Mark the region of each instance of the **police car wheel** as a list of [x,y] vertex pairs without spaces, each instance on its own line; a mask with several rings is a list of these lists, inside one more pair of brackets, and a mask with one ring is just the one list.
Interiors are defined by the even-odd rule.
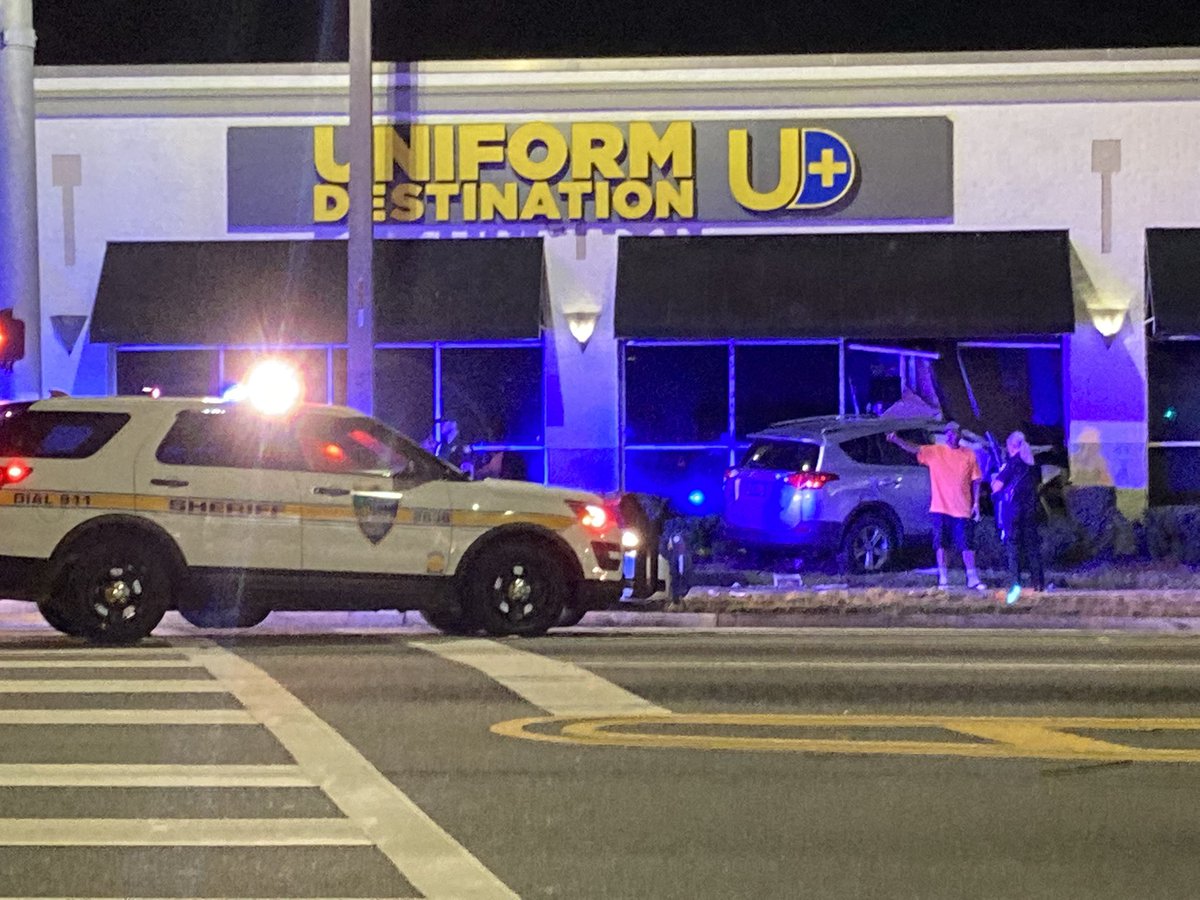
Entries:
[[117,535],[106,538],[92,538],[72,552],[68,560],[59,606],[79,630],[79,635],[95,642],[118,644],[135,642],[149,635],[161,620],[170,603],[171,580],[161,552],[144,538],[127,535]]
[[558,622],[568,590],[567,578],[552,549],[536,540],[507,540],[485,549],[470,568],[466,584],[466,604],[485,632],[498,636],[509,635],[530,636],[543,634]]
[[49,600],[38,601],[38,608],[45,621],[54,629],[69,636],[78,637],[82,636],[82,631],[72,617],[62,610],[56,602]]
[[555,627],[571,627],[577,625],[587,613],[587,609],[579,609],[567,606],[563,608]]
[[476,634],[481,628],[469,617],[462,612],[442,610],[422,610],[421,615],[429,625],[446,634],[464,636]]

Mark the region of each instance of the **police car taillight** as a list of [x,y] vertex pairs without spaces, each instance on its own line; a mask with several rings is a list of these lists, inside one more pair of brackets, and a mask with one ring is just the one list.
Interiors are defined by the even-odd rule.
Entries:
[[581,525],[588,530],[598,534],[603,532],[616,523],[616,516],[614,511],[602,505],[572,501],[567,502],[575,513]]
[[14,460],[7,463],[0,472],[0,486],[19,483],[25,479],[32,471],[31,467],[19,461]]

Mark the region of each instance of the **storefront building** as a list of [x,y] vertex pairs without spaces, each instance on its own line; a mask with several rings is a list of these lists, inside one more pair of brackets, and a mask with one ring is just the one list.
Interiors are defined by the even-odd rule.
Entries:
[[[376,414],[420,440],[453,417],[468,441],[505,451],[511,475],[552,483],[657,492],[698,513],[718,509],[721,477],[755,430],[779,419],[925,404],[998,434],[1022,427],[1038,442],[1066,447],[1074,483],[1115,485],[1123,506],[1200,500],[1200,343],[1200,104],[1200,50],[904,56],[452,63],[376,67],[375,192]],[[345,400],[346,68],[310,66],[39,69],[36,87],[43,386],[78,393],[218,393],[263,352],[288,355],[304,368],[309,399]]]

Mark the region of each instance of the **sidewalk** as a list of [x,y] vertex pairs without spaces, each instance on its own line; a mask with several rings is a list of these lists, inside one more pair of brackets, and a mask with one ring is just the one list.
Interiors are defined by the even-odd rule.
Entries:
[[603,613],[591,613],[582,624],[617,624],[636,615],[648,624],[661,616],[665,625],[671,616],[696,617],[698,627],[925,626],[1044,628],[1121,628],[1185,630],[1200,630],[1200,589],[1162,590],[1132,589],[1069,589],[1040,593],[1025,592],[1013,606],[1005,605],[1002,590],[968,591],[963,585],[941,590],[931,587],[858,587],[817,583],[806,585],[697,586],[661,612],[616,613],[611,619]]

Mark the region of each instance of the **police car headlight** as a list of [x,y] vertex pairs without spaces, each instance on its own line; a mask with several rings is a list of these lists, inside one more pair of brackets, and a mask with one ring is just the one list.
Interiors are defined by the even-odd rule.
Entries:
[[635,531],[629,530],[623,530],[621,537],[621,546],[626,550],[634,550],[640,547],[641,541],[640,537]]

